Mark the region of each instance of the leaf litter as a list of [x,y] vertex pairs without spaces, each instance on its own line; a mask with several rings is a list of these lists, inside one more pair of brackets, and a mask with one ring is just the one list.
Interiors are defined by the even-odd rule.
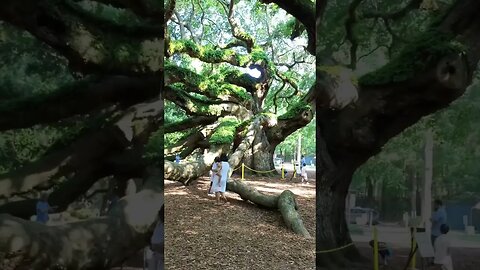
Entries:
[[[210,182],[208,178],[203,177],[186,187],[177,182],[165,181],[165,269],[210,269],[235,270],[248,269],[257,270],[276,269],[282,270],[297,269],[315,269],[315,239],[306,239],[286,228],[279,211],[268,210],[260,208],[253,204],[242,200],[239,195],[227,191],[226,195],[230,203],[222,206],[215,206],[214,197],[207,196],[207,190]],[[262,177],[250,177],[246,182],[264,193],[279,194],[286,189],[290,189],[295,193],[299,207],[299,212],[307,229],[311,235],[315,236],[315,182],[305,185],[289,181]]]

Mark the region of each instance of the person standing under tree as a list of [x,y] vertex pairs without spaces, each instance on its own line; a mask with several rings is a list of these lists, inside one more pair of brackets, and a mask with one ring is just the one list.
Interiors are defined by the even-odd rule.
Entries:
[[220,199],[222,199],[227,203],[229,202],[225,196],[225,194],[227,181],[229,177],[230,166],[228,162],[228,158],[226,154],[221,154],[220,159],[221,163],[219,165],[218,170],[220,171],[220,175],[221,175],[217,181],[213,183],[214,188],[212,189],[215,193],[216,197],[216,205],[221,205]]
[[219,157],[215,157],[214,162],[212,166],[211,173],[211,179],[210,186],[208,192],[209,196],[210,194],[214,194],[213,189],[213,183],[219,179],[221,177],[219,169],[220,163],[220,159]]
[[442,224],[446,224],[447,222],[447,217],[446,212],[443,206],[443,204],[441,200],[438,199],[434,201],[434,207],[435,211],[432,216],[431,220],[432,224],[431,231],[431,238],[432,246],[435,246],[435,242],[436,238],[442,234],[440,229]]
[[50,207],[49,203],[48,202],[48,194],[46,193],[42,193],[39,200],[36,205],[36,221],[45,224],[48,222],[49,218],[49,212],[51,212],[57,207]]
[[306,168],[306,164],[304,163],[302,164],[301,175],[301,182],[303,185],[304,181],[307,183],[308,183],[308,177]]

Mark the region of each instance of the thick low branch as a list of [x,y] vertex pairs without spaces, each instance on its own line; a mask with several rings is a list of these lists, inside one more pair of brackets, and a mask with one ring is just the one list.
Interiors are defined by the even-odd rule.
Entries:
[[214,161],[214,158],[218,156],[222,153],[226,153],[229,146],[212,146],[207,153],[198,157],[196,161],[190,161],[180,164],[165,160],[164,165],[164,179],[178,181],[186,185],[188,185],[191,181],[196,179],[205,174],[210,168]]
[[[214,161],[214,158],[220,156],[221,153],[227,153],[231,151],[231,145],[211,144],[208,152],[198,157],[196,161],[187,161],[187,163],[179,164],[165,160],[164,169],[165,174],[163,178],[170,180],[178,181],[186,185],[187,185],[192,181],[205,174],[211,167]],[[229,163],[232,169],[237,167],[241,162],[246,152],[252,145],[256,135],[259,131],[260,127],[259,120],[255,119],[246,129],[245,134],[241,142],[229,158]]]
[[83,169],[85,165],[101,161],[107,155],[116,149],[122,149],[128,142],[117,139],[119,134],[113,129],[106,129],[86,135],[67,148],[40,159],[17,170],[0,176],[0,196],[4,197],[8,197],[15,194],[25,193],[38,186],[46,185],[50,185],[54,182],[59,181],[64,176]]
[[297,211],[297,205],[295,200],[295,196],[291,191],[287,190],[278,195],[268,195],[258,192],[255,188],[248,186],[244,183],[237,180],[227,182],[227,190],[238,194],[244,201],[249,201],[262,207],[265,207],[271,209],[278,209],[282,215],[284,221],[287,227],[296,233],[301,235],[307,238],[311,238],[310,234],[303,224],[302,220]]
[[[35,188],[61,183],[60,187],[50,197],[53,203],[58,204],[60,208],[65,207],[88,189],[97,179],[108,174],[108,167],[104,165],[104,160],[123,151],[126,147],[131,145],[142,148],[152,132],[158,129],[159,117],[163,112],[162,100],[156,100],[150,103],[135,105],[116,123],[103,129],[84,136],[71,146],[61,151],[52,154],[24,167],[0,177],[0,196],[6,197],[27,192]],[[5,205],[0,212],[10,212],[11,206]],[[35,211],[34,206],[27,211]],[[22,205],[26,202],[13,202]]]
[[164,151],[165,159],[171,161],[175,159],[175,154],[179,154],[183,158],[187,157],[192,153],[198,148],[203,148],[205,149],[210,147],[210,145],[203,134],[200,132],[196,132],[188,137],[172,146],[168,146]]
[[130,106],[136,103],[156,97],[160,91],[160,79],[155,77],[141,77],[110,76],[104,78],[87,80],[78,82],[62,87],[51,94],[17,99],[0,102],[0,131],[11,129],[24,128],[39,124],[47,124],[80,114],[87,114],[92,111],[108,107],[117,104],[124,106]]
[[0,215],[0,260],[2,269],[39,270],[50,269],[54,267],[83,270],[104,269],[109,269],[120,264],[126,259],[132,256],[147,245],[157,220],[159,210],[163,204],[163,186],[160,172],[150,176],[147,180],[145,188],[138,193],[121,199],[108,216],[76,222],[61,226],[47,226],[35,222],[27,221],[4,214]]
[[291,134],[297,130],[305,126],[313,120],[314,112],[311,106],[305,106],[298,109],[298,110],[291,114],[289,118],[285,119],[279,119],[275,125],[266,129],[267,138],[271,145],[274,147],[283,141]]
[[198,116],[196,117],[192,117],[178,122],[167,124],[164,127],[164,132],[167,133],[177,132],[196,127],[201,126],[212,124],[218,119],[218,116]]

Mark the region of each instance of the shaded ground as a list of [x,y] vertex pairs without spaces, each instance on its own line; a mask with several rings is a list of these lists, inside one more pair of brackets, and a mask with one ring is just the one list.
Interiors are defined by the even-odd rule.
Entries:
[[[208,197],[206,193],[209,183],[209,179],[204,177],[187,187],[175,182],[165,181],[165,269],[250,269],[254,270],[275,269],[315,269],[315,239],[309,240],[295,234],[286,228],[279,212],[262,209],[252,204],[242,201],[237,194],[227,192],[227,197],[230,201],[229,205],[215,206],[213,197]],[[300,213],[306,227],[313,237],[315,234],[315,189],[314,182],[307,185],[303,185],[282,180],[255,177],[254,181],[249,175],[246,181],[264,193],[279,194],[285,189],[289,189],[296,194]]]
[[[389,259],[389,265],[379,269],[398,270],[403,270],[407,262],[410,249],[410,235],[407,228],[398,226],[384,225],[377,225],[379,241],[384,241],[393,251],[393,257]],[[480,261],[480,241],[478,241],[478,235],[466,235],[464,232],[452,231],[449,236],[452,244],[452,258],[455,270],[468,270],[479,269]],[[373,249],[367,244],[372,238],[372,229],[366,226],[351,225],[350,230],[352,233],[352,238],[363,255],[373,261]],[[420,270],[420,258],[418,255],[416,267]],[[364,269],[373,269],[373,264],[371,263],[369,268]]]
[[[470,270],[479,269],[480,261],[480,249],[476,248],[464,248],[456,247],[452,249],[452,255],[453,265],[455,270]],[[387,266],[381,266],[380,269],[391,270],[403,270],[407,262],[408,256],[410,250],[407,248],[393,248],[393,257],[389,261]],[[355,243],[359,247],[361,254],[373,261],[373,255],[372,248],[367,244],[369,243]],[[417,262],[416,267],[420,270],[420,260],[417,256]],[[373,269],[373,263],[371,267],[365,269]]]

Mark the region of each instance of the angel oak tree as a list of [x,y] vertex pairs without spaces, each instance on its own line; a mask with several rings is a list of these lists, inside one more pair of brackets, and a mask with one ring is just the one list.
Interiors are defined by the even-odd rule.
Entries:
[[[311,122],[314,117],[314,86],[309,84],[304,90],[300,88],[292,77],[279,70],[272,55],[267,54],[268,45],[262,44],[249,34],[238,21],[236,1],[193,3],[191,15],[182,17],[180,7],[176,10],[181,1],[169,1],[166,12],[170,27],[166,29],[165,98],[175,115],[184,114],[184,118],[166,119],[165,134],[181,134],[180,138],[172,143],[166,141],[164,170],[166,179],[182,182],[187,185],[209,171],[215,157],[223,153],[228,153],[230,166],[237,168],[242,162],[249,167],[259,171],[270,171],[274,169],[273,156],[275,148],[291,134]],[[265,207],[280,210],[287,226],[306,237],[310,237],[296,211],[297,207],[293,192],[285,191],[279,196],[264,195],[238,181],[228,181],[227,190],[240,194],[241,198]],[[206,32],[194,28],[207,27],[199,21],[210,16],[223,16],[227,26],[221,31],[230,31],[233,40],[226,45],[212,43]],[[207,72],[196,72],[190,65],[186,65],[178,59],[194,59],[205,64]],[[276,111],[282,99],[292,101],[286,112],[277,116]],[[245,73],[241,68],[256,68],[261,75],[256,78]],[[176,155],[180,156],[184,161],[179,164],[174,162]],[[221,15],[210,10],[217,7]],[[274,80],[278,81],[279,87],[273,87]],[[273,107],[268,107],[268,103],[273,103]],[[223,25],[219,20],[216,25]]]

